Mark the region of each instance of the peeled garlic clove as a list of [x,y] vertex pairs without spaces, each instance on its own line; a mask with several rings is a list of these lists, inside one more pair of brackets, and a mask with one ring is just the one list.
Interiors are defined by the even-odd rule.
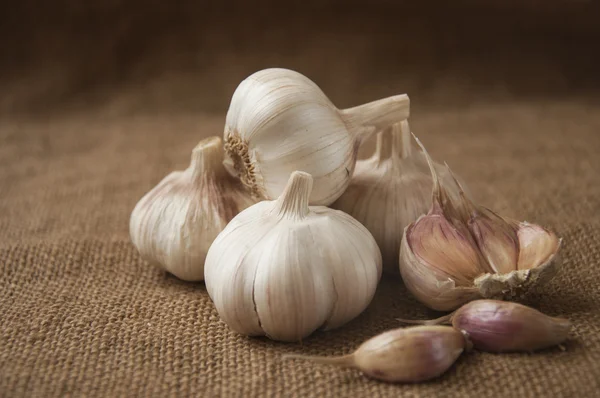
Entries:
[[568,336],[572,324],[566,319],[550,317],[532,308],[516,303],[493,300],[477,300],[465,305],[455,312],[452,318],[452,325],[459,330],[463,330],[467,333],[475,348],[482,350],[494,352],[527,351],[527,352],[550,347],[562,343]]
[[418,382],[428,380],[439,376],[451,367],[463,351],[470,349],[470,343],[464,334],[450,327],[442,326],[420,326],[416,327],[390,330],[374,337],[363,343],[354,353],[339,357],[321,357],[297,355],[288,355],[283,359],[305,359],[318,363],[358,369],[366,375],[375,379],[391,382]]
[[299,73],[290,70],[273,68],[259,71],[245,79],[234,92],[227,115],[224,134],[226,154],[226,166],[231,173],[239,177],[255,196],[270,199],[278,197],[283,191],[292,171],[300,170],[310,173],[314,180],[314,188],[310,198],[310,205],[330,205],[345,191],[353,172],[360,143],[373,133],[407,118],[409,114],[409,98],[405,95],[398,95],[345,110],[338,110],[314,82]]
[[203,279],[205,258],[210,245],[218,234],[237,213],[255,202],[246,192],[242,185],[225,171],[222,164],[223,158],[222,142],[220,137],[211,137],[200,142],[192,152],[191,165],[184,171],[172,172],[138,202],[130,217],[130,234],[132,242],[144,259],[184,280],[198,281]]
[[372,233],[382,252],[384,271],[398,274],[398,258],[403,231],[406,226],[428,211],[431,206],[431,195],[432,181],[431,174],[420,171],[414,163],[411,148],[411,137],[408,122],[403,121],[377,134],[377,145],[375,154],[369,159],[358,161],[349,186],[345,192],[332,206],[349,214],[359,221]]
[[257,203],[235,217],[215,240],[208,253],[205,268],[205,278],[207,290],[221,318],[236,332],[248,335],[265,335],[275,340],[298,341],[320,328],[331,329],[341,326],[361,313],[371,301],[381,275],[381,255],[375,241],[366,228],[347,214],[321,206],[308,206],[313,181],[309,173],[293,172],[281,197],[276,200]]

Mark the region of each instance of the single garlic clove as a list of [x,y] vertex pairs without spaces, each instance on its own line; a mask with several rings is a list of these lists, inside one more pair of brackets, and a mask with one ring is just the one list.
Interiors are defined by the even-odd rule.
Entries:
[[563,342],[568,336],[572,324],[566,319],[550,317],[532,308],[516,303],[494,300],[476,300],[463,306],[452,315],[452,325],[459,330],[463,330],[467,333],[475,348],[486,351],[501,352],[524,351],[528,352],[554,346]]
[[205,276],[207,290],[221,318],[236,332],[248,335],[264,335],[279,341],[299,341],[319,328],[330,329],[339,327],[361,313],[373,298],[381,273],[381,255],[375,241],[366,228],[347,214],[321,206],[308,206],[312,183],[311,175],[303,172],[294,172],[281,196],[276,201],[263,201],[247,209],[234,218],[212,244],[206,259]]
[[516,269],[517,261],[519,254],[519,243],[516,231],[503,219],[489,209],[481,208],[473,213],[468,225],[480,250],[487,262],[495,273],[507,273]]
[[300,73],[285,69],[274,68],[258,71],[242,81],[235,91],[227,114],[224,133],[226,156],[225,165],[257,197],[271,199],[277,198],[283,191],[292,172],[300,170],[310,173],[315,181],[310,201],[314,205],[330,205],[344,192],[348,185],[354,169],[360,144],[372,134],[409,117],[409,100],[407,95],[398,95],[345,110],[337,109],[315,83]]
[[192,153],[191,163],[188,169],[171,173],[137,203],[130,217],[130,234],[132,242],[144,259],[184,280],[193,281],[202,280],[204,275],[204,263],[207,251],[216,236],[237,213],[255,202],[245,191],[241,184],[225,172],[221,163],[223,159],[222,142],[219,137],[211,137],[200,142]]
[[[410,241],[408,237],[412,235],[408,226],[402,241],[400,252],[400,270],[403,282],[407,288],[417,299],[431,308],[440,311],[445,311],[454,309],[466,302],[476,299],[480,297],[479,291],[469,283],[465,282],[462,286],[454,279],[449,276],[448,271],[442,272],[435,268],[431,267],[429,263],[425,263],[415,254],[410,246]],[[454,256],[456,252],[452,251],[452,256],[456,259],[460,256]]]
[[447,371],[454,363],[464,350],[470,349],[470,343],[464,334],[450,327],[442,326],[418,326],[409,328],[390,330],[374,337],[361,344],[354,353],[339,357],[320,357],[297,355],[287,355],[283,359],[303,359],[312,361],[316,363],[327,364],[358,369],[371,378],[391,382],[420,382],[435,378]]
[[518,260],[518,270],[534,269],[549,263],[553,260],[561,244],[561,240],[553,233],[537,225],[525,222],[519,223],[517,232],[520,250]]

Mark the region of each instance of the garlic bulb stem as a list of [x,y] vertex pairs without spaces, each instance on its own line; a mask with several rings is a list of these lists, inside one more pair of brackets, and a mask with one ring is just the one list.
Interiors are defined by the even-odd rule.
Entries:
[[346,109],[340,111],[342,116],[346,123],[353,127],[350,131],[355,131],[357,136],[361,128],[368,127],[372,127],[372,132],[384,129],[401,120],[408,118],[410,104],[409,97],[405,94],[385,98],[354,107]]
[[401,151],[402,159],[406,159],[410,157],[412,153],[411,132],[408,121],[404,120],[400,123],[401,141]]
[[282,217],[288,217],[299,220],[305,217],[310,211],[309,206],[309,200],[312,189],[313,180],[310,174],[304,172],[296,171],[291,174],[290,181],[279,198],[278,198],[274,207],[274,211]]
[[407,120],[395,124],[384,131],[377,134],[375,157],[377,161],[377,165],[380,166],[384,164],[386,160],[391,159],[392,168],[396,171],[401,170],[401,160],[406,159],[411,155],[410,128]]
[[201,180],[205,173],[211,173],[215,175],[226,173],[222,165],[223,158],[222,145],[220,137],[211,137],[202,141],[193,149],[191,157],[191,163],[189,169],[192,173],[193,179],[195,181]]

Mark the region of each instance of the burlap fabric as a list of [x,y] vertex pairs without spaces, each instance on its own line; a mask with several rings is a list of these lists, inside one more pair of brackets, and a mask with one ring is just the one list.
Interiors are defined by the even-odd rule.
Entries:
[[[326,12],[271,19],[268,14],[208,17],[198,7],[159,9],[157,5],[121,12],[124,3],[113,2],[92,11],[71,7],[65,19],[20,18],[37,12],[23,5],[8,25],[0,104],[0,397],[107,396],[303,396],[590,397],[600,395],[600,158],[600,115],[596,93],[598,35],[574,23],[566,34],[561,12],[534,29],[522,21],[536,21],[531,15],[507,18],[507,13],[460,14],[459,19],[419,12],[414,14]],[[464,355],[446,375],[432,382],[415,385],[395,385],[368,380],[358,372],[297,361],[281,362],[280,355],[291,352],[330,355],[348,353],[369,337],[399,324],[394,319],[436,316],[410,297],[399,280],[383,280],[373,303],[362,316],[339,330],[316,334],[300,344],[286,344],[235,335],[219,318],[202,283],[185,283],[142,262],[128,238],[128,217],[137,200],[169,171],[187,166],[191,148],[203,137],[221,133],[228,100],[237,83],[248,74],[266,66],[285,66],[304,72],[322,86],[338,106],[348,106],[398,92],[408,92],[412,99],[412,127],[438,161],[446,161],[467,181],[480,202],[503,213],[547,226],[564,238],[562,271],[557,278],[526,300],[548,314],[569,317],[575,326],[565,351],[550,349],[534,354],[495,355],[476,352]]]

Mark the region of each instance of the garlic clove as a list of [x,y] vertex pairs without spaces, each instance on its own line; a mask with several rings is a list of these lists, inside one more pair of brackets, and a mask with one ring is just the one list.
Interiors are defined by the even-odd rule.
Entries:
[[337,109],[315,83],[300,73],[285,69],[272,68],[256,72],[240,83],[233,95],[227,115],[224,133],[226,156],[225,165],[256,197],[271,199],[278,197],[282,192],[292,171],[300,170],[310,173],[315,181],[309,203],[316,205],[330,205],[346,190],[353,172],[360,144],[372,134],[408,117],[410,104],[407,95],[394,96],[345,110]]
[[548,316],[530,307],[518,303],[486,299],[480,299],[465,304],[451,314],[432,320],[411,320],[399,319],[402,323],[422,325],[438,325],[451,323],[454,328],[465,333],[476,349],[493,352],[508,352],[521,351],[530,352],[560,344],[567,339],[571,328],[571,323],[567,319]]
[[400,270],[403,282],[412,295],[416,297],[419,301],[431,308],[440,311],[445,311],[454,309],[466,302],[479,298],[480,294],[478,289],[468,284],[462,286],[457,284],[455,280],[442,274],[437,273],[429,267],[421,263],[410,247],[408,241],[406,234],[402,240],[400,251]]
[[519,242],[516,231],[503,219],[492,211],[484,208],[479,208],[477,211],[473,212],[468,225],[480,250],[487,262],[495,273],[509,273],[517,268],[517,259],[519,255]]
[[557,345],[567,339],[571,328],[571,323],[566,319],[550,317],[532,308],[516,303],[494,300],[477,300],[462,306],[452,317],[452,325],[459,330],[463,330],[467,333],[475,348],[486,351],[496,352],[533,351]]
[[318,329],[338,327],[360,314],[372,300],[381,274],[381,255],[374,239],[363,226],[347,214],[321,206],[308,206],[312,184],[312,176],[303,172],[294,172],[281,196],[276,200],[257,203],[236,216],[215,240],[208,252],[205,270],[206,288],[222,319],[236,332],[248,335],[263,335],[279,341],[299,341]]
[[533,269],[545,265],[552,261],[558,251],[562,241],[553,233],[537,225],[524,222],[518,224],[518,237],[520,249],[518,259],[518,270]]
[[[316,251],[310,250],[314,245],[313,238],[309,231],[293,230],[268,235],[266,239],[273,251],[264,251],[258,262],[264,261],[266,265],[257,269],[254,284],[254,300],[258,317],[264,334],[275,340],[288,341],[297,341],[313,332],[316,325],[323,325],[333,310],[336,294],[325,259]],[[269,261],[269,256],[276,261]],[[282,267],[280,261],[287,265]]]
[[519,241],[515,227],[491,210],[475,204],[468,198],[463,189],[462,185],[456,178],[446,163],[447,170],[459,192],[460,201],[458,206],[461,219],[466,223],[480,251],[493,273],[509,273],[517,268],[517,262],[519,254]]
[[[338,247],[337,251],[328,253],[332,284],[337,292],[333,309],[323,327],[324,331],[338,328],[353,319],[365,309],[365,303],[371,302],[382,274],[382,258],[376,242],[364,227],[352,217],[340,211],[334,211],[339,222],[331,225],[331,234],[324,237],[323,246],[328,247]],[[316,210],[317,214],[328,214],[331,210],[324,207]],[[364,266],[372,263],[375,256],[376,272]],[[359,246],[355,244],[356,236],[366,236]],[[344,290],[339,287],[346,287],[353,294],[340,294]]]
[[239,182],[227,174],[222,165],[223,154],[221,137],[211,137],[200,142],[192,151],[191,164],[186,170],[173,172],[166,177],[137,203],[130,217],[130,234],[132,242],[145,260],[173,274],[182,280],[195,281],[203,279],[205,258],[209,247],[216,236],[237,213],[255,202],[245,191]]
[[463,351],[470,349],[471,344],[464,334],[450,327],[442,326],[419,326],[387,331],[368,340],[362,344],[351,354],[339,357],[325,357],[294,355],[286,355],[283,359],[303,359],[317,363],[357,369],[363,372],[366,376],[383,381],[394,382],[419,382],[436,378],[448,370],[454,363]]
[[456,229],[449,221],[445,219],[439,207],[434,205],[433,212],[420,218],[412,225],[407,228],[406,238],[408,246],[421,265],[429,268],[435,274],[447,279],[452,279],[460,285],[468,285],[471,281],[482,273],[479,262],[480,258],[476,249],[465,235]]

